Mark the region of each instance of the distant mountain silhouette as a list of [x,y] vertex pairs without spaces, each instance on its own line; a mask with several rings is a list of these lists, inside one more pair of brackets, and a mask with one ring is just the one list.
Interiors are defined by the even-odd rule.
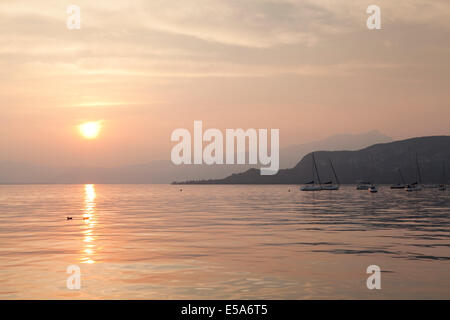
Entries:
[[[448,169],[450,162],[450,136],[430,136],[410,139],[380,144],[376,144],[358,151],[316,151],[315,155],[321,180],[323,181],[332,179],[332,173],[329,162],[331,158],[341,183],[345,184],[354,183],[360,180],[369,180],[374,183],[383,184],[389,184],[398,182],[398,168],[402,168],[406,181],[413,182],[417,180],[416,159],[416,153],[419,161],[423,183],[442,183],[442,165],[444,161]],[[274,176],[261,176],[258,169],[250,169],[245,172],[229,176],[224,179],[189,181],[184,184],[302,184],[312,180],[312,154],[308,153],[294,168],[281,170]]]
[[23,163],[0,162],[0,184],[73,184],[71,183],[80,184],[90,183],[105,184],[120,184],[169,183],[175,180],[180,180],[196,178],[222,177],[235,172],[240,172],[249,168],[247,165],[236,165],[231,168],[217,168],[218,166],[177,166],[168,161],[156,161],[146,164],[108,168],[100,167],[52,167],[31,165]]
[[353,151],[354,150],[359,150],[365,147],[380,143],[393,142],[392,138],[382,134],[376,130],[371,130],[371,131],[359,134],[337,134],[324,139],[304,144],[296,145],[287,147],[280,150],[280,168],[291,168],[297,164],[304,156],[311,152],[318,150],[336,151],[341,150]]
[[[109,168],[101,167],[60,167],[40,166],[24,163],[0,162],[0,183],[120,183],[170,183],[174,181],[183,181],[195,179],[220,179],[235,173],[242,172],[256,166],[248,165],[186,165],[176,166],[168,159],[142,164]],[[280,168],[293,167],[305,154],[315,150],[353,150],[382,142],[393,140],[377,131],[373,130],[367,133],[357,134],[343,134],[335,135],[319,141],[288,147],[280,150]]]

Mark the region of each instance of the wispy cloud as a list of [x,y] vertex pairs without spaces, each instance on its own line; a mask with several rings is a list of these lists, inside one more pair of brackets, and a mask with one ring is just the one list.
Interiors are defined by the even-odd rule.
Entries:
[[[49,125],[50,118],[56,127],[70,122],[79,112],[84,119],[89,117],[106,119],[117,109],[121,118],[128,113],[136,116],[126,124],[147,133],[134,137],[134,141],[167,137],[167,131],[189,119],[203,116],[205,121],[236,121],[235,126],[258,125],[250,121],[261,121],[260,126],[271,126],[273,121],[285,130],[305,137],[317,132],[317,121],[331,133],[348,130],[349,124],[361,129],[368,120],[391,136],[410,134],[408,128],[423,128],[423,112],[417,111],[426,106],[427,119],[434,118],[433,127],[445,132],[450,129],[447,119],[450,115],[448,85],[450,81],[450,2],[446,0],[376,0],[382,11],[382,30],[368,31],[366,25],[366,8],[371,3],[358,0],[159,0],[76,0],[81,9],[82,26],[80,30],[67,30],[66,24],[68,0],[2,0],[0,4],[0,113],[0,135],[35,138],[36,132],[29,129]],[[11,154],[20,145],[11,142],[5,152]],[[408,125],[400,126],[405,110],[409,112]],[[149,125],[143,122],[140,111],[153,123]],[[25,141],[22,151],[13,154],[27,154]],[[64,112],[55,114],[56,108],[62,108]]]

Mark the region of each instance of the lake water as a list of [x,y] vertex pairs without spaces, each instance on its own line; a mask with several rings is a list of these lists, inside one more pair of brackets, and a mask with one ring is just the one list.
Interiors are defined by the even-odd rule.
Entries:
[[[450,299],[450,191],[426,190],[415,193],[381,187],[378,195],[356,190],[354,186],[345,186],[340,191],[302,192],[295,186],[190,186],[150,185],[2,185],[0,189],[0,298],[65,299],[131,298],[136,299],[240,299],[389,298]],[[378,265],[381,269],[381,290],[369,290],[366,285],[368,265]],[[81,271],[81,290],[69,290],[66,286],[68,265],[78,265]]]

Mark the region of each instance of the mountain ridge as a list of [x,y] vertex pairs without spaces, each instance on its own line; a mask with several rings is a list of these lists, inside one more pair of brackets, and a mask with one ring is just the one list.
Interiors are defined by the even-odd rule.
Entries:
[[[146,163],[111,167],[93,166],[49,166],[7,161],[0,162],[0,184],[44,184],[103,183],[110,183],[114,184],[127,183],[150,183],[163,184],[175,181],[185,181],[195,179],[221,179],[235,173],[239,173],[255,167],[254,165],[190,165],[175,166],[169,159],[166,160],[156,160]],[[291,145],[280,150],[280,168],[286,167],[287,164],[295,165],[305,154],[318,148],[339,148],[352,149],[358,146],[369,146],[373,141],[380,142],[392,139],[376,130],[355,134],[337,134],[318,140],[298,145]]]
[[[333,178],[328,160],[332,161],[340,180],[344,184],[350,184],[362,180],[369,180],[374,183],[383,184],[398,183],[398,167],[402,170],[409,183],[418,180],[415,160],[417,155],[424,183],[428,182],[438,183],[442,182],[442,162],[448,168],[450,160],[450,136],[425,136],[384,143],[378,143],[356,151],[314,151],[320,176],[323,181]],[[252,169],[220,179],[200,180],[195,181],[173,182],[177,184],[303,184],[312,179],[312,152],[302,158],[295,166],[289,169],[282,169],[274,176],[261,176],[258,169]]]

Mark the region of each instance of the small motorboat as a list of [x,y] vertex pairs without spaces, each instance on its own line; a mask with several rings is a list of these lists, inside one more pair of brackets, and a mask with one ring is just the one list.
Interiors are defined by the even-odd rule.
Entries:
[[378,191],[377,187],[375,185],[371,185],[368,190],[369,190],[370,193],[377,193]]

